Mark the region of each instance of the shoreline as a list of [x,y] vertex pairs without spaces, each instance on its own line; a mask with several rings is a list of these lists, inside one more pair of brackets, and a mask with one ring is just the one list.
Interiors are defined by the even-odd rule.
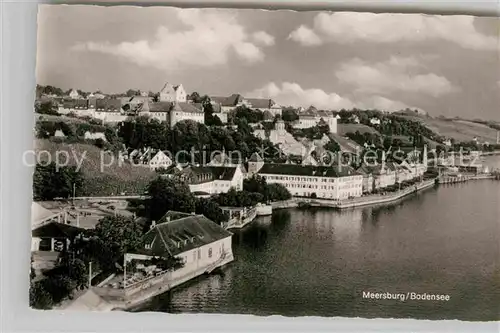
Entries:
[[[297,208],[300,202],[310,204],[310,207],[332,208],[341,210],[345,209],[361,207],[381,204],[385,204],[393,202],[415,193],[425,190],[435,185],[442,185],[447,183],[441,183],[438,178],[433,178],[402,190],[398,192],[385,195],[373,195],[375,194],[349,200],[337,201],[327,199],[309,198],[300,198],[296,197],[285,201],[275,202],[272,203],[273,209],[280,209]],[[491,175],[476,175],[468,178],[466,181],[473,180],[483,180],[487,179],[491,180],[495,180],[495,176]]]

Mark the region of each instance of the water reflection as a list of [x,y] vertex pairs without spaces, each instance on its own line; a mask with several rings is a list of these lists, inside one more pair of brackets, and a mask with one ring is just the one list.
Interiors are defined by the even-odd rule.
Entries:
[[[480,181],[468,183],[459,187],[441,187],[429,190],[388,206],[368,207],[343,211],[321,209],[313,211],[293,209],[275,211],[271,218],[259,219],[244,229],[233,232],[235,261],[224,268],[222,274],[202,277],[174,290],[170,298],[165,293],[143,309],[171,312],[207,312],[294,316],[300,315],[382,317],[408,317],[432,319],[498,320],[498,306],[500,299],[498,246],[499,242],[498,195],[500,182]],[[449,294],[453,300],[445,304],[405,302],[382,302],[362,300],[361,293],[365,290],[400,292],[417,291]]]

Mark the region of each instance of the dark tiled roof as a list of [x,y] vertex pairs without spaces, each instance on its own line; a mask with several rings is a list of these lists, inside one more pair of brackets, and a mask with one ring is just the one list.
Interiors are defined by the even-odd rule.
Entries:
[[72,239],[82,232],[84,229],[77,227],[61,223],[52,222],[39,227],[32,231],[32,236],[40,238],[68,238]]
[[270,121],[274,120],[274,116],[269,110],[265,110],[263,113],[263,120],[266,121]]
[[149,112],[168,112],[170,111],[172,107],[172,103],[170,102],[151,102],[153,103],[148,103]]
[[72,100],[68,100],[64,101],[64,105],[63,103],[64,108],[86,109],[88,109],[89,105],[89,101],[85,99],[74,99]]
[[336,177],[355,176],[360,174],[352,168],[347,166],[341,166],[343,167],[335,166],[305,166],[293,164],[275,164],[267,163],[257,172],[260,174],[275,174],[280,175],[303,176],[330,177]]
[[252,106],[252,108],[258,109],[261,108],[265,109],[266,108],[271,108],[274,103],[271,99],[265,99],[249,98],[248,101]]
[[203,107],[201,103],[194,103],[180,102],[178,103],[177,103],[181,108],[183,112],[196,113],[203,113]]
[[[203,113],[203,107],[201,103],[194,103],[180,102],[176,103],[170,102],[153,102],[149,103],[143,103],[148,104],[149,112],[165,112],[176,111],[190,113]],[[143,109],[144,111],[144,106]]]
[[[159,221],[166,221],[159,224],[145,234],[143,238],[144,252],[150,255],[164,256],[169,255],[174,256],[179,254],[217,241],[232,236],[232,233],[226,230],[202,215],[193,215],[176,212],[167,212],[166,216]],[[171,216],[169,222],[167,215]],[[172,217],[179,217],[173,220]]]
[[223,106],[235,106],[243,100],[243,96],[242,96],[238,94],[232,94],[231,96],[227,97],[217,97],[219,96],[210,97],[212,101],[213,101],[222,105]]

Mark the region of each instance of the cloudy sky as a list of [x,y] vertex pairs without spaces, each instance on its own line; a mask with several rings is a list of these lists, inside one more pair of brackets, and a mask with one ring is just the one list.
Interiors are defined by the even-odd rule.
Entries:
[[37,80],[39,84],[81,89],[85,91],[122,92],[130,88],[157,92],[165,82],[182,83],[188,92],[197,91],[201,94],[225,96],[238,92],[248,97],[269,97],[281,104],[332,109],[357,107],[396,110],[407,107],[422,109],[433,115],[457,116],[500,120],[500,92],[499,25],[498,18],[476,18],[468,16],[434,16],[410,14],[386,14],[207,9],[180,9],[164,7],[116,7],[45,5],[38,8]]

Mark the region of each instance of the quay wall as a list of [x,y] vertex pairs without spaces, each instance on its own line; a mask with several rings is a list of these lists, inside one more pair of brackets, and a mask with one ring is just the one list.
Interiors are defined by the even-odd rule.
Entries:
[[[95,293],[101,297],[112,306],[113,310],[128,310],[137,306],[158,295],[168,291],[188,281],[206,273],[208,266],[187,273],[183,273],[178,271],[170,271],[163,274],[135,284],[125,289],[111,288],[102,288],[96,287],[92,288]],[[233,261],[235,257],[231,254],[216,266],[221,267]]]
[[327,207],[341,209],[351,208],[385,203],[397,200],[410,194],[430,187],[435,184],[435,179],[425,181],[415,186],[409,187],[398,192],[383,195],[379,194],[374,194],[357,198],[338,201],[334,200],[311,198],[294,198],[284,201],[273,202],[272,205],[273,209],[280,209],[293,208],[297,207],[299,202],[308,202],[311,206],[322,207]]
[[340,209],[352,208],[357,207],[369,205],[381,204],[397,200],[411,194],[431,187],[435,184],[435,180],[434,179],[428,180],[414,186],[409,187],[398,192],[393,194],[379,195],[372,195],[364,197],[347,200],[339,202],[337,207]]

